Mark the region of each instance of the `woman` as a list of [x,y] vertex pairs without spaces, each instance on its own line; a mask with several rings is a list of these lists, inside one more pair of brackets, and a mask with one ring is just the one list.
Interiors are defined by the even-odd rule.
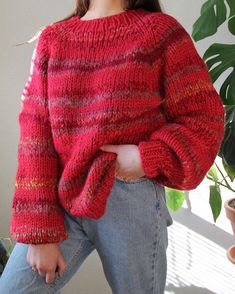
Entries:
[[173,223],[165,202],[165,186],[181,190],[194,189],[202,181],[217,155],[224,133],[224,108],[220,97],[213,86],[206,65],[197,52],[189,35],[176,19],[160,10],[159,1],[97,1],[78,1],[76,9],[72,15],[43,29],[38,39],[33,57],[30,76],[23,90],[21,111],[19,117],[21,132],[18,154],[18,166],[12,210],[11,235],[17,241],[0,281],[0,293],[58,293],[71,278],[91,251],[96,249],[101,259],[106,278],[114,294],[163,294],[166,282],[167,266],[166,252],[168,244],[167,226]]

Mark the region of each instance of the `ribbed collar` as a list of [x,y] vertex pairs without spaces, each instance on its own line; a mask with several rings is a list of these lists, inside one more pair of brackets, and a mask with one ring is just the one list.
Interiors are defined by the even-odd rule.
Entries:
[[76,26],[79,30],[80,31],[92,32],[93,31],[105,31],[109,29],[120,27],[130,26],[133,22],[138,21],[136,22],[141,21],[142,17],[146,14],[150,12],[142,8],[136,8],[134,9],[129,9],[120,13],[111,15],[109,16],[103,17],[87,20],[82,20],[80,16],[78,15],[72,17],[71,20],[72,23],[76,24]]

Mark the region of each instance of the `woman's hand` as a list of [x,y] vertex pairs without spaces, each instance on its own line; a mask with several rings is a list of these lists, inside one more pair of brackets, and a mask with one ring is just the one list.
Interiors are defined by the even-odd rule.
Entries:
[[103,145],[100,149],[104,151],[117,153],[116,170],[116,176],[126,179],[136,179],[141,177],[145,175],[143,169],[142,170],[141,160],[139,152],[138,147],[137,145],[129,144],[117,145],[105,144],[107,145]]
[[58,271],[59,277],[62,277],[64,271],[66,266],[66,262],[63,257],[60,251],[59,247],[57,243],[50,243],[46,244],[30,244],[27,254],[27,261],[31,266],[34,269],[38,271],[39,275],[47,277],[46,278],[46,283],[53,283],[54,281],[55,275],[55,271],[58,264]]

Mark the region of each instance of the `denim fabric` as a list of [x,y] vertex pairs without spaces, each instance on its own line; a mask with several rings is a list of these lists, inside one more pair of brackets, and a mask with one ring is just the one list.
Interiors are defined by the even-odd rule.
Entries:
[[165,188],[145,177],[129,181],[125,181],[116,177],[108,199],[105,214],[98,220],[81,217],[75,217],[66,211],[65,224],[69,235],[68,239],[58,244],[67,263],[67,267],[61,279],[57,273],[53,284],[46,284],[45,277],[41,277],[37,272],[32,271],[31,266],[25,261],[29,244],[16,243],[0,279],[0,293],[9,294],[31,294],[62,293],[62,289],[79,269],[85,259],[95,248],[101,260],[106,279],[112,290],[112,294],[164,294],[167,272],[167,259],[166,252],[168,244],[168,236],[167,227],[174,222],[165,203]]

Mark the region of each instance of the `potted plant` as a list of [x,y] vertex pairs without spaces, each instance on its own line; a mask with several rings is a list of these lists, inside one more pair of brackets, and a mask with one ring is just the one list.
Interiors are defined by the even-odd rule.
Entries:
[[[202,58],[206,62],[211,79],[213,83],[228,69],[232,67],[232,71],[227,76],[220,89],[219,93],[222,99],[225,109],[225,133],[218,155],[222,160],[222,164],[226,173],[226,176],[221,170],[215,161],[205,177],[214,183],[209,186],[210,192],[209,201],[214,221],[214,223],[220,214],[222,207],[222,202],[220,186],[225,187],[231,191],[235,192],[231,185],[235,177],[235,44],[228,44],[214,43],[206,50]],[[198,41],[215,34],[217,30],[223,23],[227,22],[227,26],[230,33],[235,36],[235,0],[208,0],[202,5],[200,16],[193,25],[192,37],[194,41]],[[171,209],[176,210],[182,205],[184,199],[188,197],[188,191],[180,191],[166,187],[167,204]],[[235,236],[235,196],[231,199],[225,201],[224,206],[227,216],[231,222],[234,236]],[[230,261],[235,263],[235,244],[227,249],[227,255]],[[219,172],[221,179],[217,176]],[[228,7],[224,4],[227,3]]]

